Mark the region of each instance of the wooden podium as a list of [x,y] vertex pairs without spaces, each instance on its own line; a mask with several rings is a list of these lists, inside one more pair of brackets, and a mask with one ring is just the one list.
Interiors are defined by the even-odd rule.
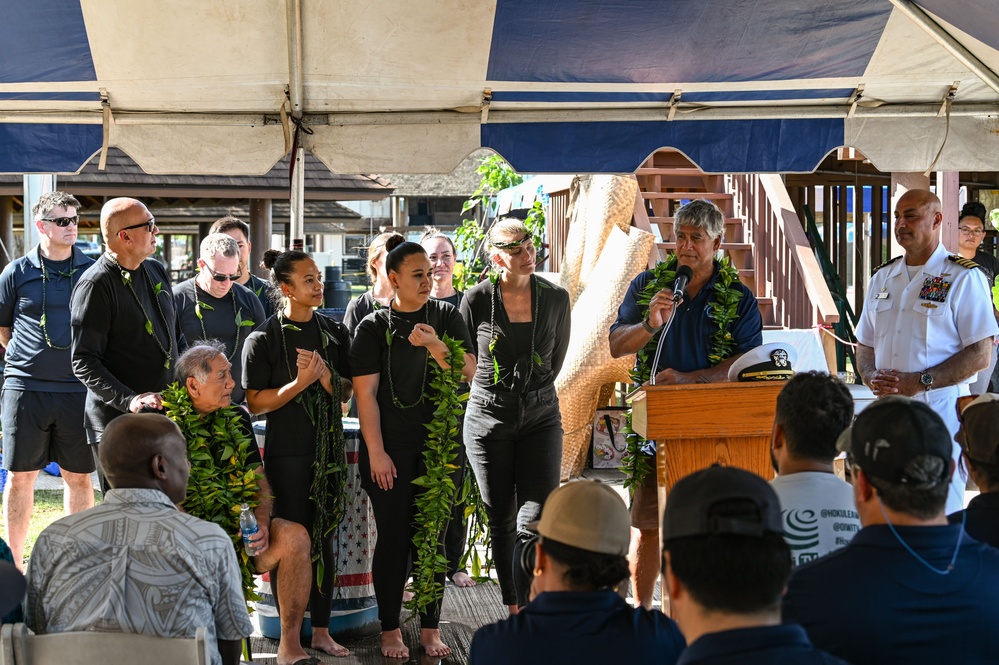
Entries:
[[660,520],[668,492],[680,478],[716,463],[742,468],[753,472],[768,480],[774,477],[769,448],[778,394],[786,381],[651,386],[644,387],[633,397],[633,429],[646,438],[657,441],[656,468],[659,496]]

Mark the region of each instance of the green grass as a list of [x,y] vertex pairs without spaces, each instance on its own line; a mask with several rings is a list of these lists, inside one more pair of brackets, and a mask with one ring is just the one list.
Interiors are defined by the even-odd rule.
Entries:
[[[63,501],[63,492],[59,490],[36,490],[34,494],[34,506],[25,545],[24,556],[26,562],[29,557],[35,541],[42,530],[56,520],[64,516]],[[0,531],[6,541],[6,525],[1,513],[0,516]],[[99,504],[103,497],[100,492],[96,492],[96,500]]]

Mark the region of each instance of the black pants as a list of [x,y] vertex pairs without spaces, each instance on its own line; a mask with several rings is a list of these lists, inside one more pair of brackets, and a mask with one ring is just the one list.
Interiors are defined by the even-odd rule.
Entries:
[[526,526],[540,517],[541,509],[547,497],[560,483],[563,433],[558,400],[554,386],[523,394],[496,392],[473,386],[466,411],[464,426],[464,439],[469,463],[476,476],[489,521],[495,565],[504,605],[527,604],[530,581],[529,575],[520,569],[519,562],[524,545],[532,535]]
[[[265,463],[265,473],[274,495],[272,514],[277,517],[302,524],[311,535],[315,505],[309,497],[312,483],[314,455],[297,456],[267,456]],[[309,609],[313,628],[329,628],[334,585],[333,570],[325,571],[322,588],[317,585],[317,572],[318,562],[313,562]],[[322,546],[323,560],[333,561],[332,535],[323,539]],[[274,598],[278,598],[279,575],[276,568],[270,574]]]
[[[372,562],[372,577],[382,630],[387,632],[399,628],[403,589],[416,553],[413,546],[415,501],[422,489],[411,482],[426,473],[422,445],[414,443],[411,447],[386,449],[396,468],[397,475],[390,490],[383,490],[371,481],[369,457],[365,446],[361,446],[359,460],[362,485],[367,492],[376,521],[377,539]],[[421,628],[438,629],[441,605],[439,601],[426,608],[426,613],[420,615]],[[445,572],[435,576],[435,582],[444,585]],[[437,552],[444,555],[443,536]]]

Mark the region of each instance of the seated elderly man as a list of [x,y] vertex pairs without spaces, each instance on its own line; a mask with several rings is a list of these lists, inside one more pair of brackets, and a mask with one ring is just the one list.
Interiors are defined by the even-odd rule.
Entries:
[[545,502],[540,521],[530,526],[540,534],[529,561],[520,561],[525,573],[533,575],[529,603],[516,615],[479,629],[472,638],[469,665],[480,665],[517,663],[521,665],[579,662],[670,665],[676,661],[685,644],[674,622],[659,612],[630,607],[613,589],[629,575],[627,556],[630,538],[629,513],[622,499],[609,487],[597,481],[573,481],[553,491]]
[[199,626],[207,629],[212,665],[236,665],[239,661],[241,641],[253,631],[244,600],[237,561],[229,536],[217,525],[179,511],[175,506],[185,498],[189,472],[186,443],[176,424],[157,414],[124,414],[111,421],[104,430],[99,452],[100,462],[110,486],[102,504],[55,521],[37,537],[29,564],[26,622],[38,634],[76,631],[123,632],[166,637],[194,637]]
[[663,519],[663,577],[668,590],[671,610],[689,645],[678,664],[737,663],[741,665],[846,665],[843,661],[813,647],[801,626],[780,624],[781,595],[791,571],[791,555],[783,537],[780,507],[776,494],[762,478],[745,470],[717,465],[681,478],[670,493]]
[[[281,615],[281,637],[277,657],[278,665],[309,664],[319,663],[303,650],[300,638],[301,626],[311,587],[310,539],[305,527],[290,521],[271,518],[272,492],[262,471],[259,451],[252,437],[252,425],[246,411],[232,405],[231,396],[234,384],[224,346],[219,342],[205,342],[187,349],[178,360],[175,373],[180,385],[164,391],[164,407],[167,416],[182,421],[183,407],[170,399],[171,391],[179,389],[182,394],[173,396],[179,402],[183,400],[183,392],[190,400],[190,405],[202,420],[212,414],[228,408],[227,417],[236,418],[241,434],[250,441],[242,461],[245,469],[258,469],[256,481],[259,489],[255,497],[259,504],[254,510],[258,524],[258,533],[251,540],[254,567],[257,574],[280,569],[280,585],[276,585],[275,592]],[[192,500],[199,490],[193,484],[189,489],[190,497],[183,507],[189,512],[197,516],[203,504]],[[208,440],[208,448],[217,450],[224,442]],[[234,474],[242,483],[243,473]],[[190,426],[178,421],[183,429]],[[239,529],[234,518],[232,527]],[[225,424],[231,427],[231,419]]]
[[949,525],[944,511],[954,465],[951,457],[952,439],[946,423],[928,404],[903,397],[883,397],[860,413],[852,428],[845,431],[838,442],[854,469],[854,495],[862,527],[848,546],[796,569],[789,583],[783,606],[783,620],[801,623],[815,644],[856,665],[899,663],[910,665],[952,662],[973,665],[999,662],[999,614],[993,610],[999,594],[999,551],[968,537],[962,523]]

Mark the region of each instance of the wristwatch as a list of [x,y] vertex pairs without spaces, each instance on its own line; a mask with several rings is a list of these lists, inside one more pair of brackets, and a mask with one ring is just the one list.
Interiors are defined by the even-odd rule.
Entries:
[[646,316],[642,319],[641,324],[644,330],[650,334],[654,334],[658,332],[659,328],[652,327],[649,322],[649,316],[647,313]]
[[923,371],[920,375],[919,379],[924,389],[924,391],[928,391],[932,389],[933,379],[932,375],[927,371]]

